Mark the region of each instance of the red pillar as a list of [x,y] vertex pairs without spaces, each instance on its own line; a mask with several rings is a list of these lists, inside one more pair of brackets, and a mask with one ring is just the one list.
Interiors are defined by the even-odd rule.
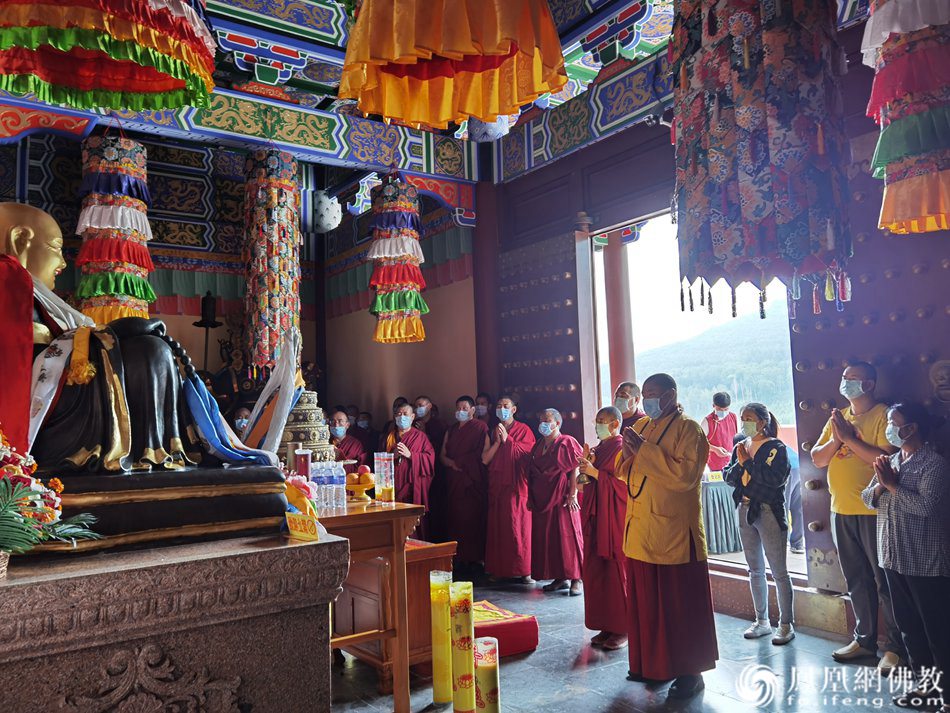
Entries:
[[605,290],[606,294],[610,374],[612,383],[611,388],[616,390],[617,384],[635,379],[633,336],[629,292],[629,270],[627,254],[618,233],[610,234],[605,253],[604,267],[605,271]]

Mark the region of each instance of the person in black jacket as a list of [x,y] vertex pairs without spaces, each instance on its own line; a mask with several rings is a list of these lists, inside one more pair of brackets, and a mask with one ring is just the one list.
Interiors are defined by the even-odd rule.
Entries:
[[733,497],[736,503],[740,535],[749,570],[751,590],[757,619],[744,633],[745,638],[752,639],[773,634],[768,614],[768,587],[765,572],[766,559],[776,585],[779,605],[779,626],[772,639],[774,645],[783,645],[794,639],[793,618],[793,590],[786,563],[787,522],[784,489],[789,477],[790,465],[785,444],[777,438],[778,425],[774,415],[762,403],[749,403],[741,410],[741,432],[745,438],[734,447],[730,461],[723,471],[724,480],[734,488]]

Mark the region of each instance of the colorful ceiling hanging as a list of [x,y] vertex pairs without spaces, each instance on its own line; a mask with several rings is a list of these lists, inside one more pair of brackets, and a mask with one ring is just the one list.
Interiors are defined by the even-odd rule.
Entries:
[[674,135],[676,147],[676,189],[673,214],[678,224],[681,274],[690,285],[700,278],[700,304],[707,307],[706,286],[724,277],[734,288],[740,282],[751,281],[760,287],[760,300],[764,302],[765,286],[776,276],[787,279],[792,298],[799,298],[802,278],[813,283],[813,306],[820,311],[822,298],[834,302],[839,310],[850,297],[850,283],[844,269],[851,253],[845,168],[850,160],[849,144],[844,131],[838,77],[846,71],[845,55],[836,42],[834,4],[823,0],[774,1],[744,0],[677,0],[670,54],[674,81]]
[[152,235],[147,215],[147,206],[150,199],[147,184],[145,147],[136,141],[117,136],[91,136],[84,141],[82,149],[83,177],[80,193],[82,204],[76,231],[83,240],[76,262],[82,273],[75,294],[82,312],[100,324],[105,324],[115,319],[132,316],[148,318],[148,305],[157,299],[147,277],[154,269],[147,245]]
[[23,3],[18,0],[0,0],[0,89],[17,94],[31,94],[41,101],[84,109],[93,108],[156,110],[186,106],[207,106],[213,83],[215,44],[204,11],[203,0],[151,0],[131,3],[124,0],[70,0]]
[[424,260],[419,240],[420,228],[419,199],[416,187],[400,179],[398,174],[389,174],[381,184],[372,189],[373,201],[373,243],[366,259],[375,261],[375,267],[369,284],[377,292],[369,311],[378,317],[374,340],[381,343],[407,343],[424,341],[426,336],[421,316],[430,311],[420,292],[426,287],[420,268]]
[[567,81],[560,41],[546,0],[430,0],[424,3],[413,0],[365,0],[349,38],[339,96],[356,99],[363,114],[376,114],[411,125],[421,125],[441,129],[472,116],[490,124],[499,116],[511,114],[546,93],[558,91]]
[[882,127],[872,163],[873,176],[886,180],[879,227],[900,235],[950,229],[950,84],[947,80],[950,66],[950,3],[946,0],[875,0],[871,5],[872,14],[865,28],[862,50],[865,64],[873,66],[876,72],[867,113]]
[[245,220],[246,230],[243,257],[245,261],[247,289],[245,299],[248,344],[252,369],[272,369],[280,356],[284,335],[291,330],[299,331],[300,304],[299,299],[300,268],[299,263],[300,221],[300,199],[296,161],[290,154],[272,149],[263,149],[255,152],[247,158],[245,173]]

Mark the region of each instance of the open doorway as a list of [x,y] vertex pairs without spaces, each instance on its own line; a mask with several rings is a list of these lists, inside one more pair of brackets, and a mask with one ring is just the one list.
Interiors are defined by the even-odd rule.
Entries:
[[[716,427],[713,415],[713,394],[727,393],[738,422],[742,406],[751,401],[762,402],[774,413],[781,427],[779,436],[787,445],[794,467],[785,499],[791,500],[794,544],[803,546],[801,503],[787,297],[786,287],[777,279],[766,287],[765,318],[760,317],[759,290],[747,283],[736,289],[736,317],[732,315],[732,289],[722,280],[701,293],[697,287],[681,296],[676,227],[665,214],[644,221],[627,231],[623,250],[630,270],[626,295],[609,295],[609,299],[630,299],[634,361],[634,378],[639,382],[654,372],[670,373],[677,381],[680,401],[689,417]],[[721,481],[721,474],[712,459],[705,477],[703,498],[710,558],[744,564],[730,488]],[[613,337],[606,316],[607,293],[604,277],[604,252],[595,246],[594,273],[596,323],[601,403],[612,402],[608,342]],[[806,575],[805,554],[789,552],[789,571]]]

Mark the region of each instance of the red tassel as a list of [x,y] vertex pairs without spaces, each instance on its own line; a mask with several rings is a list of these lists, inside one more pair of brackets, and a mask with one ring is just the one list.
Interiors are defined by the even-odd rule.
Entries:
[[818,283],[816,282],[813,287],[813,314],[817,315],[821,315],[821,296]]

